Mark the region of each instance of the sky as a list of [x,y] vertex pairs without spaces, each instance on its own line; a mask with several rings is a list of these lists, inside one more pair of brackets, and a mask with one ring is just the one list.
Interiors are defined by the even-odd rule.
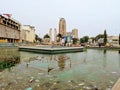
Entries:
[[79,37],[83,37],[83,36],[87,35],[91,37],[100,34],[104,33],[105,28],[106,30],[108,35],[113,35],[118,36],[120,32],[120,0],[0,0],[0,14],[7,13],[12,14],[12,18],[16,19],[18,21],[23,25],[30,25],[35,26],[36,31],[35,32],[41,37],[42,37],[47,33],[48,33],[50,28],[54,29],[55,28],[56,28],[58,32],[59,26],[59,19],[61,18],[65,18],[66,22],[66,26],[67,32],[69,32],[73,30],[71,29],[77,28]]

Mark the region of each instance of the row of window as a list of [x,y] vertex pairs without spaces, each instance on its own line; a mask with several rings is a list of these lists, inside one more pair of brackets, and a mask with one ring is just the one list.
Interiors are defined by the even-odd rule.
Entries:
[[2,23],[12,28],[17,29],[21,29],[19,27],[15,25],[4,20],[2,20]]

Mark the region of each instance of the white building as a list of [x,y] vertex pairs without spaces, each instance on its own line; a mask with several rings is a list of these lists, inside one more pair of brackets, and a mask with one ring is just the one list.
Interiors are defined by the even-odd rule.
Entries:
[[118,46],[119,44],[119,36],[109,36],[107,37],[108,43],[109,43],[114,46]]
[[34,42],[35,40],[35,30],[34,26],[27,25],[23,25],[21,28],[21,38],[22,42]]
[[[113,46],[119,46],[119,36],[108,36],[107,39],[107,43],[108,43]],[[98,41],[98,43],[104,43],[104,38],[100,38]]]
[[104,38],[100,38],[99,40],[98,38],[98,43],[104,43]]
[[73,38],[77,38],[78,40],[78,29],[73,29],[72,32]]

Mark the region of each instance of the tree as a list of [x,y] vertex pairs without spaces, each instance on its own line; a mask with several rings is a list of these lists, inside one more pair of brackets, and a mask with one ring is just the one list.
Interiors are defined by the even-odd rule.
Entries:
[[47,34],[45,35],[44,36],[44,40],[45,38],[49,38],[51,37]]
[[97,42],[100,38],[104,38],[104,35],[102,34],[100,34],[96,36],[95,39]]
[[62,34],[58,33],[57,37],[62,38]]
[[87,36],[82,37],[84,38],[85,42],[88,42],[89,37]]
[[39,37],[37,36],[39,35],[35,34],[35,40],[37,41]]
[[61,35],[63,34],[58,33],[57,38],[58,36],[58,41],[57,39],[58,43],[60,40],[60,38],[61,40],[63,36]]
[[80,43],[84,43],[84,39],[82,38],[80,38]]
[[93,44],[95,40],[95,37],[91,37],[92,41]]
[[120,33],[119,35],[119,46],[120,44]]
[[72,38],[73,42],[73,44],[76,44],[78,40],[77,38]]
[[41,42],[42,40],[36,33],[35,36],[35,40]]
[[40,42],[42,42],[42,38],[39,37],[38,40]]
[[104,34],[104,45],[106,45],[107,41],[107,34],[105,29]]
[[88,41],[89,37],[87,36],[83,36],[85,37],[80,38],[80,42],[83,43],[89,42]]

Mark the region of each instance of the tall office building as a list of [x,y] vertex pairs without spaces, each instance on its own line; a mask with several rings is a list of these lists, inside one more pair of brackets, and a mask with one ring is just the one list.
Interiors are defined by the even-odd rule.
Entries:
[[50,44],[52,41],[52,28],[50,28],[49,32],[50,40]]
[[66,36],[66,22],[64,18],[61,18],[59,22],[59,33],[64,36]]
[[78,38],[78,29],[74,29],[73,28],[72,33],[73,38]]
[[57,40],[57,31],[55,27],[54,29],[54,42],[58,41]]

